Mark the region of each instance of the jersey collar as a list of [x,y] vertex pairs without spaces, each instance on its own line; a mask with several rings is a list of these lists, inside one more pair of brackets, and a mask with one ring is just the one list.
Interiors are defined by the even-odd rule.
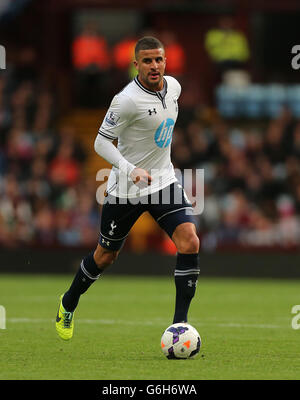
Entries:
[[159,96],[157,97],[164,98],[167,92],[167,82],[165,78],[163,76],[163,83],[164,81],[163,89],[160,91],[152,91],[148,89],[144,86],[141,83],[138,79],[138,77],[137,75],[134,79],[135,83],[144,91],[152,95]]

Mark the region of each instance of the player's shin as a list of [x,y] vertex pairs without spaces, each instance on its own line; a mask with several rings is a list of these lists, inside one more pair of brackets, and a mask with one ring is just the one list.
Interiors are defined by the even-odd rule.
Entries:
[[187,322],[187,316],[189,308],[191,301],[195,294],[197,283],[198,276],[200,272],[198,258],[198,253],[194,254],[184,254],[178,253],[176,267],[174,273],[176,292],[175,311],[174,316],[173,323],[182,322]]
[[91,285],[93,283],[100,277],[103,271],[98,268],[93,256],[93,253],[91,253],[82,260],[80,267],[77,272],[69,289],[64,295],[62,301],[63,306],[67,311],[72,312],[74,311],[79,301],[81,295],[86,292]]

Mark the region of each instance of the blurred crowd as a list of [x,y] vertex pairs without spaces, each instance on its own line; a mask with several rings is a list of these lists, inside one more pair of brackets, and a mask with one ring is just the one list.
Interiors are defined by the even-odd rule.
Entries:
[[[172,143],[172,160],[177,169],[204,169],[205,184],[204,193],[204,212],[197,217],[197,227],[202,244],[202,249],[211,250],[221,246],[243,245],[258,246],[297,246],[300,242],[300,123],[286,107],[277,116],[268,120],[226,120],[215,112],[206,112],[202,104],[201,109],[182,101]],[[7,246],[25,245],[94,246],[98,239],[100,219],[99,206],[96,201],[96,178],[85,175],[85,167],[88,155],[76,135],[75,127],[71,125],[60,126],[58,122],[60,114],[59,100],[55,90],[48,87],[37,69],[32,48],[23,48],[19,53],[18,62],[0,73],[0,245]],[[73,65],[77,68],[79,87],[78,97],[87,102],[82,106],[92,107],[101,105],[96,101],[101,93],[93,79],[103,79],[108,82],[104,75],[98,74],[96,64],[106,70],[114,65],[115,79],[109,79],[121,87],[121,81],[134,76],[130,69],[135,38],[127,38],[116,44],[111,59],[99,56],[100,43],[97,38],[98,52],[94,48],[92,27],[87,27],[81,36],[75,39],[72,47]],[[164,31],[162,39],[168,49],[169,73],[180,79],[184,72],[185,64],[184,49],[180,47],[172,33]],[[148,250],[152,245],[158,247],[157,231],[146,231]],[[184,184],[188,194],[192,194],[194,183]],[[108,54],[106,43],[101,41],[103,54]],[[164,251],[173,252],[174,248],[170,247],[164,242]],[[91,59],[98,55],[92,64],[85,64],[87,59]],[[139,246],[133,237],[132,251]],[[139,229],[135,239],[142,238]]]
[[110,45],[105,36],[101,32],[99,28],[99,24],[93,21],[89,21],[82,28],[74,38],[71,48],[71,56],[74,75],[75,95],[76,101],[81,107],[94,108],[103,106],[107,106],[111,98],[124,86],[132,79],[136,76],[137,72],[133,64],[135,44],[140,37],[148,35],[158,36],[164,44],[166,56],[168,60],[166,73],[178,78],[184,74],[186,63],[186,53],[184,47],[177,38],[174,32],[166,30],[158,33],[148,30],[143,31],[137,34],[129,34],[120,40]]
[[[135,45],[138,39],[144,36],[154,36],[159,38],[163,44],[167,61],[166,66],[166,74],[173,76],[190,87],[189,95],[183,92],[182,96],[187,96],[197,97],[195,83],[190,77],[186,68],[188,63],[188,52],[185,44],[173,30],[156,31],[152,29],[145,29],[139,32],[133,32],[129,33],[117,41],[110,41],[101,30],[101,26],[98,21],[91,19],[85,22],[74,36],[71,47],[71,61],[74,75],[75,97],[77,103],[82,107],[94,108],[107,105],[112,96],[137,75],[137,71],[133,64]],[[215,84],[249,79],[248,72],[248,63],[251,56],[250,47],[246,35],[236,27],[235,19],[227,15],[216,19],[216,24],[207,30],[203,39],[203,46],[207,55]],[[191,61],[195,61],[190,57]]]
[[[290,110],[285,108],[276,118],[263,122],[229,122],[217,117],[212,119],[209,123],[200,117],[175,130],[173,144],[174,165],[178,168],[204,168],[205,184],[205,199],[204,212],[198,218],[198,229],[202,239],[202,248],[209,250],[221,246],[243,245],[248,246],[297,246],[300,242],[300,121],[293,118]],[[193,184],[186,186],[187,191],[192,194]]]
[[0,79],[0,245],[13,246],[22,244],[55,245],[79,245],[94,244],[98,234],[99,218],[97,206],[95,202],[95,184],[82,174],[83,166],[86,159],[85,151],[74,135],[74,128],[70,126],[57,127],[57,99],[55,93],[45,86],[37,73],[31,67],[30,49],[25,48],[20,52],[19,63],[1,72]]

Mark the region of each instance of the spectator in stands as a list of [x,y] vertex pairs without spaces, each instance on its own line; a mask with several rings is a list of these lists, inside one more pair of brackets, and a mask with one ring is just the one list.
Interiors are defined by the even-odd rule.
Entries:
[[191,150],[192,156],[192,165],[196,166],[210,159],[210,155],[209,142],[203,125],[195,121],[191,121],[187,127],[187,137],[189,145]]
[[133,69],[134,53],[135,45],[137,40],[135,35],[131,34],[126,37],[120,41],[115,44],[112,51],[113,61],[113,65],[115,69],[114,74],[115,77],[114,80],[115,81],[114,85],[116,89],[123,87],[128,82],[133,79],[136,74],[136,68]]
[[8,89],[13,91],[20,85],[24,82],[29,82],[36,83],[38,79],[38,71],[37,52],[33,47],[29,46],[21,47],[17,52],[17,59],[15,64],[13,65],[11,73],[11,78],[8,83],[10,84]]
[[292,154],[299,159],[300,159],[300,121],[298,121],[293,132],[292,143]]
[[249,203],[244,195],[240,190],[230,192],[224,196],[221,208],[221,220],[217,232],[218,240],[223,244],[236,244],[242,231],[248,224]]
[[80,163],[84,163],[87,157],[86,152],[84,148],[80,142],[76,137],[76,131],[74,126],[70,125],[64,125],[59,128],[57,136],[57,148],[60,144],[61,146],[70,144],[73,148],[73,156],[79,164]]
[[55,215],[56,227],[55,225],[57,240],[60,245],[67,246],[77,246],[81,243],[80,238],[80,231],[77,226],[72,223],[72,212],[69,210],[60,209],[56,211]]
[[15,160],[19,161],[23,167],[27,167],[32,159],[34,154],[34,145],[32,136],[27,132],[20,129],[12,129],[9,133],[6,149],[7,153],[7,156],[10,161]]
[[280,163],[285,161],[286,155],[285,149],[283,145],[283,135],[284,133],[283,126],[275,120],[270,122],[266,132],[264,143],[264,147],[263,151],[265,155],[267,155],[268,159],[270,160],[272,164]]
[[36,136],[40,136],[48,134],[55,117],[56,109],[55,111],[53,94],[47,90],[43,90],[42,92],[37,94],[35,111],[34,116],[32,119],[32,131]]
[[300,179],[299,181],[295,186],[293,193],[295,201],[295,211],[298,216],[300,215]]
[[71,186],[75,185],[79,181],[80,177],[80,168],[78,163],[74,156],[74,146],[70,143],[61,143],[59,147],[56,155],[50,163],[49,168],[49,178],[52,184],[58,187]]
[[3,186],[0,198],[0,218],[2,226],[1,231],[2,241],[9,246],[13,246],[23,242],[27,243],[31,241],[33,236],[33,232],[31,224],[32,216],[32,209],[30,204],[25,197],[23,192],[21,186],[13,174],[9,174],[4,179]]
[[116,68],[122,70],[126,70],[128,73],[128,69],[134,59],[134,47],[136,42],[136,38],[134,37],[128,36],[123,39],[114,46],[113,51],[113,58],[114,64]]
[[209,30],[205,36],[205,47],[211,59],[217,68],[218,76],[218,80],[221,80],[224,74],[229,71],[236,70],[246,70],[246,64],[250,57],[250,53],[248,41],[244,33],[239,31],[234,28],[234,21],[232,17],[228,16],[222,16],[218,22],[218,26]]
[[50,204],[45,203],[41,208],[37,210],[34,216],[34,222],[33,220],[34,225],[35,237],[35,242],[41,245],[53,245],[56,243],[55,228],[55,215]]
[[[204,119],[202,113],[195,113],[194,101],[189,101],[191,105],[173,132],[172,151],[174,166],[178,168],[205,168],[205,209],[198,222],[205,247],[212,249],[220,245],[236,244],[261,246],[272,245],[296,246],[300,244],[300,123],[292,118],[291,114],[287,108],[276,118],[259,125],[252,121],[250,128],[239,121],[227,121],[220,118]],[[55,129],[55,98],[53,92],[43,88],[36,76],[36,86],[24,73],[25,79],[18,80],[18,85],[8,85],[9,75],[0,75],[0,245],[11,246],[26,244],[74,246],[88,245],[96,240],[94,236],[99,222],[95,199],[95,179],[84,176],[86,156],[84,149],[76,137],[75,127],[67,125]],[[150,225],[137,227],[135,239],[140,239],[140,233],[147,250],[159,242],[163,251],[173,253],[163,238],[153,239],[154,232]]]
[[167,61],[166,68],[166,73],[179,79],[185,73],[186,61],[186,56],[185,49],[177,39],[175,33],[169,30],[164,30],[160,36],[165,48],[165,53]]
[[7,161],[6,154],[3,149],[0,148],[0,177],[4,175],[6,173],[7,167]]
[[108,93],[107,92],[108,73],[111,62],[105,37],[100,34],[98,27],[94,22],[91,21],[83,27],[82,31],[74,40],[72,44],[72,63],[76,73],[77,99],[79,105],[89,107],[96,107],[106,105]]
[[91,193],[85,191],[84,187],[80,187],[77,194],[78,194],[76,208],[75,212],[73,214],[72,224],[75,227],[79,234],[80,241],[82,245],[90,246],[94,243],[97,238],[97,234],[99,223],[99,212],[95,206],[94,196],[91,195]]
[[296,215],[295,203],[293,198],[290,196],[285,194],[281,194],[276,201],[276,205],[279,216],[279,219],[277,227],[278,233],[280,240],[281,245],[288,246],[293,246],[299,243],[300,239],[300,225],[299,216]]
[[182,170],[185,168],[191,168],[192,166],[192,153],[188,144],[185,137],[185,132],[181,129],[176,127],[173,133],[172,148],[172,161],[174,165],[174,167]]
[[48,179],[47,174],[48,164],[46,158],[41,156],[37,156],[32,160],[30,171],[30,175],[26,182],[26,196],[29,200],[32,205],[33,211],[36,212],[41,206],[48,202],[51,197],[52,190],[51,185]]
[[5,97],[6,82],[3,75],[2,77],[0,74],[0,148],[4,145],[6,137],[7,129],[8,131],[10,124],[11,126],[11,113],[8,104],[6,96]]
[[12,122],[14,125],[17,119],[19,123],[22,120],[23,128],[27,129],[28,125],[32,122],[33,116],[35,112],[35,107],[34,100],[35,98],[34,87],[30,81],[24,81],[18,86],[14,92],[12,92],[10,99],[10,105],[12,117]]

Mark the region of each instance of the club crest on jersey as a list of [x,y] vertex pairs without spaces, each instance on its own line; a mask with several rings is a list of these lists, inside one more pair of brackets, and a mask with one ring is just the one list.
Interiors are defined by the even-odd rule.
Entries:
[[120,118],[121,117],[114,112],[113,111],[109,111],[107,114],[105,119],[106,123],[112,126],[115,126]]
[[111,225],[111,230],[109,231],[109,235],[112,236],[114,235],[114,230],[117,226],[115,223],[114,219],[113,222],[112,220],[110,227]]
[[154,139],[157,146],[161,148],[165,148],[169,146],[171,142],[172,138],[173,131],[175,123],[173,119],[169,118],[167,118],[160,124],[155,133]]

